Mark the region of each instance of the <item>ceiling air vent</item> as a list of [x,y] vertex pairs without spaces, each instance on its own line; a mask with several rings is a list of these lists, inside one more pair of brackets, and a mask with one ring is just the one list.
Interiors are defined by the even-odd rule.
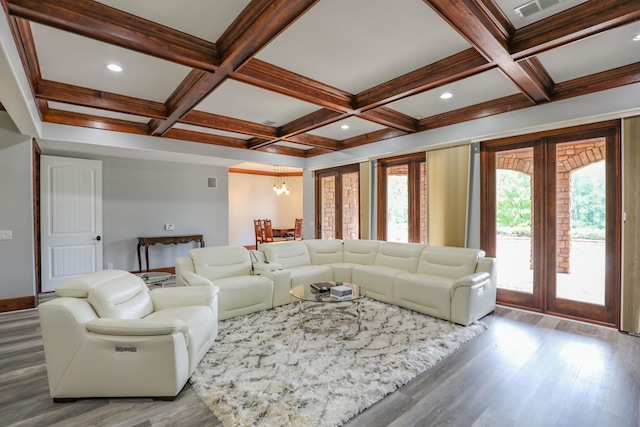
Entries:
[[550,7],[559,4],[565,0],[533,0],[515,8],[514,9],[515,13],[519,16],[523,18],[530,16],[534,14]]

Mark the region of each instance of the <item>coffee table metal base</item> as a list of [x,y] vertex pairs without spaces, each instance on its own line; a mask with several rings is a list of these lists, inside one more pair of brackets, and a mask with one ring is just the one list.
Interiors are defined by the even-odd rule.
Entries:
[[316,333],[334,333],[343,339],[352,338],[360,332],[361,328],[361,324],[360,299],[330,304],[299,300],[299,309],[301,318],[299,325],[306,331]]

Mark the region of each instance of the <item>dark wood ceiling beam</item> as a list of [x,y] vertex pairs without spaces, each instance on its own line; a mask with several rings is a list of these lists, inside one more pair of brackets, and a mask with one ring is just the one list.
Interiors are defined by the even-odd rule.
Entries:
[[358,117],[384,126],[410,133],[416,132],[418,125],[418,121],[412,117],[386,107],[380,107],[375,109],[369,110],[355,115]]
[[194,142],[236,148],[246,148],[246,141],[242,139],[199,132],[181,129],[177,129],[173,128],[164,135],[165,138],[169,138]]
[[357,94],[355,105],[357,110],[364,111],[382,106],[394,101],[429,90],[448,83],[477,74],[495,67],[495,65],[490,63],[474,49],[471,48],[421,68]]
[[36,82],[40,81],[42,78],[34,41],[29,22],[23,19],[14,17],[10,17],[9,20],[17,49],[27,77],[29,81],[32,91],[35,86]]
[[332,151],[337,151],[338,147],[339,141],[333,139],[311,134],[307,133],[292,136],[282,141],[286,141],[316,148],[321,148],[325,150]]
[[252,138],[246,141],[246,148],[253,150],[256,150],[263,147],[273,144],[279,140],[277,139],[257,138],[256,136],[256,138]]
[[557,84],[554,91],[554,100],[561,100],[620,87],[631,84],[640,83],[640,62],[635,63],[598,73],[586,76]]
[[511,51],[513,58],[517,60],[539,54],[545,51],[618,27],[640,20],[640,6],[637,0],[591,0],[545,19],[516,30],[511,41]]
[[303,150],[295,148],[282,146],[271,144],[271,145],[265,146],[256,150],[258,151],[265,152],[273,154],[287,155],[291,156],[302,157],[302,158],[307,157],[307,150]]
[[499,114],[530,107],[534,105],[527,97],[522,94],[517,94],[498,99],[447,112],[440,114],[424,118],[419,121],[419,132],[451,125],[481,118]]
[[226,31],[222,34],[217,43],[220,53],[222,63],[229,68],[229,72],[235,71],[255,55],[264,47],[314,5],[319,0],[299,0],[295,1],[275,0],[252,0],[249,4]]
[[551,97],[551,88],[545,87],[544,82],[538,80],[535,75],[530,74],[512,59],[509,50],[508,39],[505,39],[505,30],[497,26],[499,21],[487,15],[491,12],[476,0],[423,0],[428,4],[445,20],[479,51],[488,60],[495,63],[510,80],[528,97],[536,103],[549,101]]
[[340,141],[339,147],[341,150],[355,147],[398,137],[408,134],[407,133],[396,129],[390,129],[388,128],[350,138]]
[[343,112],[353,112],[353,96],[349,93],[292,72],[276,66],[254,58],[250,60],[239,70],[231,75],[233,79],[298,99],[315,104],[321,107]]
[[215,44],[110,7],[95,1],[85,0],[4,0],[11,15],[90,38],[191,67],[214,72],[219,62]]
[[192,110],[197,104],[226,79],[224,73],[211,73],[194,69],[173,93],[166,103],[169,114],[165,120],[152,120],[149,124],[151,134],[155,136],[161,136],[165,133],[186,114]]
[[48,101],[54,101],[64,103],[134,115],[151,118],[161,119],[166,118],[167,112],[164,104],[116,94],[71,85],[47,80],[43,80],[36,83],[34,90],[36,98]]
[[105,130],[134,134],[145,135],[148,133],[148,126],[144,123],[136,123],[123,120],[90,115],[47,108],[41,113],[43,121],[51,123]]
[[325,109],[320,109],[297,119],[280,127],[278,131],[278,136],[281,138],[286,138],[318,128],[335,122],[351,116],[350,114],[342,113],[336,111]]
[[170,113],[168,119],[163,121],[153,121],[150,125],[151,133],[156,136],[162,135],[200,102],[212,91],[265,46],[314,4],[317,0],[284,1],[272,0],[253,0],[243,11],[223,34],[218,41],[221,59],[220,65],[215,73],[208,73],[199,76],[185,85],[189,89],[181,91],[181,96],[173,96],[167,104]]
[[224,131],[257,136],[267,138],[275,138],[277,135],[277,129],[274,127],[229,117],[212,114],[199,111],[191,111],[180,120],[180,123],[220,130]]

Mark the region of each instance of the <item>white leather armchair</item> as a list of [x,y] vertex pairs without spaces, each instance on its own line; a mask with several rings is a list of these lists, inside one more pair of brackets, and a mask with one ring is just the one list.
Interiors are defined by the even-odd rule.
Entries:
[[163,399],[175,399],[200,361],[212,345],[218,333],[218,288],[213,286],[188,288],[182,287],[155,289],[150,292],[146,284],[138,277],[125,271],[106,270],[79,277],[55,289],[57,298],[42,304],[38,307],[42,331],[50,394],[55,402],[65,401],[88,397],[151,397]]

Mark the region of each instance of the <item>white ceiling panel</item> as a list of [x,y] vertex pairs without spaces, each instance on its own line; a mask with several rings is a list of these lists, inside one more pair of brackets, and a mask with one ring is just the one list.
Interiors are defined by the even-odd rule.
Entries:
[[137,16],[200,38],[212,42],[216,42],[220,36],[249,2],[249,0],[217,0],[213,2],[209,0],[154,0],[153,2],[145,1],[117,0],[98,0],[99,2],[109,6]]
[[349,92],[354,94],[466,49],[470,45],[452,29],[421,0],[323,0],[317,4],[257,55],[259,59]]
[[634,37],[640,34],[640,24],[638,22],[584,39],[538,55],[538,58],[549,73],[554,82],[558,83],[634,63],[640,62],[640,41],[633,41]]
[[149,123],[149,118],[133,115],[115,112],[106,110],[80,106],[56,102],[50,101],[47,103],[51,109],[73,112],[77,113],[122,120],[139,123]]
[[272,92],[253,86],[241,83],[228,79],[198,105],[194,108],[199,111],[240,119],[257,123],[273,122],[273,126],[279,126],[287,123],[299,117],[320,109],[318,106],[283,95]]
[[[337,140],[343,140],[379,130],[385,129],[385,126],[355,117],[351,117],[319,128],[309,132],[308,133]],[[341,128],[345,125],[349,127],[346,129]]]
[[[388,107],[418,119],[481,103],[493,99],[518,93],[517,87],[499,71],[494,69],[426,92],[391,103]],[[446,92],[452,93],[452,98],[442,100],[439,96]]]
[[[136,52],[37,24],[33,23],[31,25],[42,76],[46,80],[51,80],[87,88],[109,92],[164,103],[173,91],[190,72],[190,68]],[[119,73],[110,71],[105,67],[112,62],[122,66],[123,71]]]
[[[495,0],[495,1],[511,22],[514,27],[518,29],[571,8],[579,4],[587,2],[589,0]],[[521,16],[516,13],[515,8],[532,8],[528,10],[539,10],[527,16]]]

